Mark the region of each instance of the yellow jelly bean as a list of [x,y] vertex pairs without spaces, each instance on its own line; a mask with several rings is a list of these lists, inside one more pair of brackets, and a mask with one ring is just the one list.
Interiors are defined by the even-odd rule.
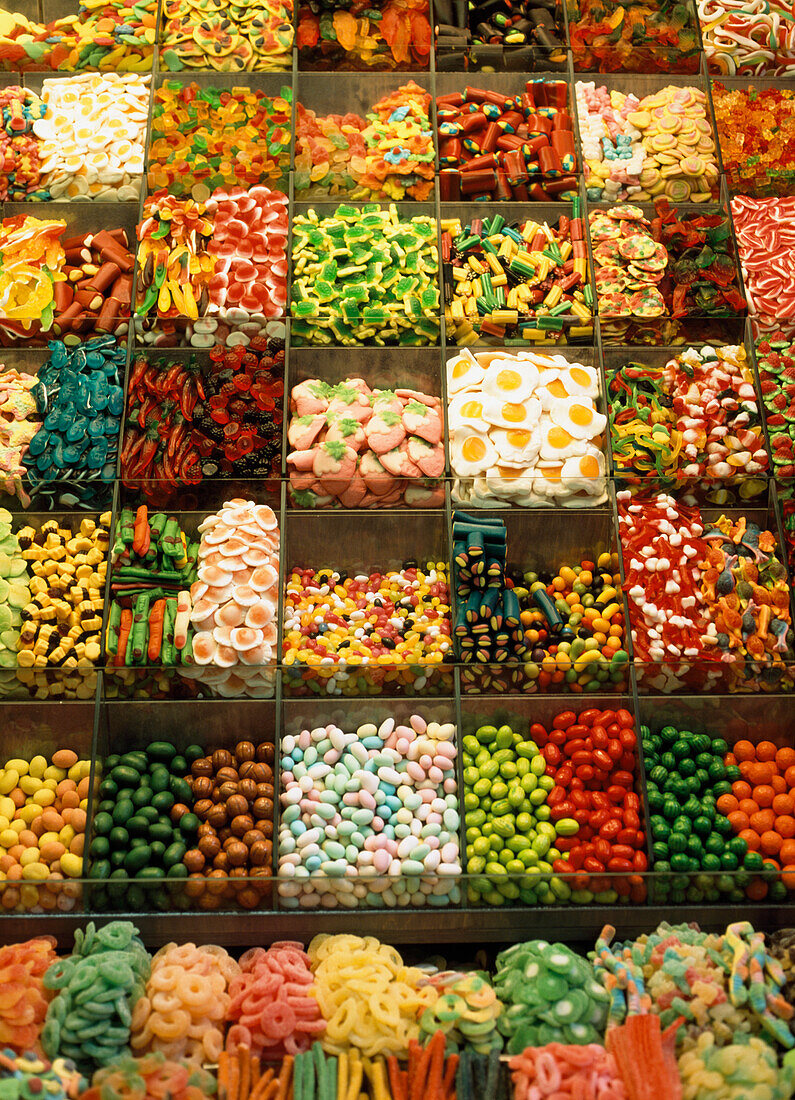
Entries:
[[5,765],[5,769],[12,769],[16,771],[19,776],[27,775],[29,771],[29,763],[23,759],[18,759],[14,758],[7,761]]
[[10,828],[18,835],[27,828],[27,824],[20,818],[18,817],[11,821]]
[[54,803],[56,796],[55,791],[45,787],[43,787],[34,793],[33,798],[33,802],[37,805],[44,807],[51,805]]
[[23,775],[19,781],[19,787],[26,795],[30,796],[36,793],[42,786],[42,780],[31,775]]
[[40,861],[36,861],[23,866],[22,872],[22,876],[24,880],[43,881],[48,878],[50,871],[46,864]]
[[29,770],[29,774],[38,779],[44,778],[44,775],[48,765],[45,757],[41,755],[37,755],[30,761]]
[[16,769],[6,767],[0,777],[0,794],[6,795],[18,785],[20,774]]
[[60,863],[63,874],[70,878],[77,878],[82,875],[83,867],[83,862],[82,858],[67,851],[60,859]]
[[67,777],[67,774],[65,769],[51,765],[45,770],[43,778],[46,780],[53,780],[57,783]]
[[43,813],[43,807],[34,803],[28,803],[19,810],[18,816],[24,823],[28,825],[38,816]]
[[68,848],[76,833],[74,827],[67,823],[58,833],[58,838],[63,845]]
[[5,850],[7,850],[18,843],[18,833],[11,828],[4,828],[0,834],[0,845]]
[[12,820],[16,812],[16,806],[12,799],[5,797],[0,797],[0,815],[9,820]]
[[36,847],[26,848],[20,857],[20,864],[24,867],[40,860],[40,853],[39,848]]

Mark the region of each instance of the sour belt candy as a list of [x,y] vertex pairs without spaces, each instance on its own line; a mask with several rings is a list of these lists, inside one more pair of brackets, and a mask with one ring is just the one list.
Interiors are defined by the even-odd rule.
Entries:
[[201,0],[166,0],[162,8],[163,22],[160,43],[160,66],[162,71],[179,72],[186,68],[210,68],[224,73],[228,72],[285,70],[289,68],[293,38],[293,0],[242,0],[223,9],[210,8]]
[[441,506],[444,494],[442,480],[445,464],[441,399],[412,389],[372,389],[361,379],[349,378],[335,386],[317,379],[309,379],[292,388],[290,400],[292,414],[286,434],[291,451],[287,455],[291,497],[296,504],[313,507],[339,502],[346,507]]
[[328,345],[332,343],[355,345],[372,342],[378,345],[418,346],[437,343],[439,334],[439,311],[437,228],[435,220],[426,214],[406,220],[393,204],[384,209],[375,204],[366,204],[360,208],[342,204],[329,217],[322,217],[313,209],[292,219],[292,333],[298,344]]
[[504,522],[500,519],[483,519],[455,510],[453,518],[454,560],[456,570],[458,605],[454,634],[460,659],[465,663],[505,662],[518,660],[525,654],[526,648],[520,627],[518,599],[505,575],[507,537]]
[[713,137],[707,113],[705,93],[697,88],[672,85],[639,99],[633,94],[609,90],[592,82],[579,81],[576,86],[576,97],[585,166],[585,181],[589,199],[612,201],[617,199],[644,200],[663,193],[673,201],[709,202],[716,196],[719,172]]
[[568,111],[568,89],[565,81],[535,79],[526,81],[524,92],[515,95],[468,86],[462,91],[437,96],[437,127],[439,139],[440,193],[442,201],[501,199],[522,201],[577,198],[577,164],[572,119]]
[[432,96],[412,81],[377,101],[365,119],[353,113],[324,116],[306,108],[299,102],[296,106],[296,163],[295,192],[302,197],[349,194],[354,199],[390,199],[398,201],[410,197],[420,201],[427,200],[432,193],[435,156],[429,114]]
[[334,724],[282,738],[281,804],[279,843],[279,893],[281,904],[288,908],[436,906],[454,903],[459,899],[458,802],[455,775],[455,726],[427,721],[413,714],[407,723],[396,724],[391,717],[378,726],[371,722],[348,734]]
[[266,697],[272,694],[277,628],[279,531],[277,518],[270,506],[239,498],[226,501],[219,511],[205,518],[199,526],[201,538],[198,554],[197,580],[190,588],[190,622],[194,631],[188,642],[188,651],[183,657],[182,675],[200,681],[213,692],[229,698],[247,695]]
[[89,759],[79,759],[73,750],[63,749],[53,753],[50,764],[44,755],[35,755],[29,760],[22,758],[7,759],[0,773],[0,841],[1,907],[19,911],[70,911],[81,894],[81,886],[67,881],[82,878],[87,809],[91,788]]
[[491,343],[517,338],[549,343],[566,342],[568,338],[583,337],[591,333],[592,300],[585,240],[578,199],[572,203],[572,218],[562,214],[554,225],[528,219],[511,225],[500,213],[484,219],[474,218],[466,225],[457,218],[442,221],[442,253],[446,328],[449,342],[458,344]]
[[777,321],[795,319],[795,197],[755,199],[738,195],[730,201],[749,310],[766,330],[777,325]]
[[566,507],[596,506],[606,500],[604,433],[608,418],[595,407],[601,393],[597,370],[560,356],[529,352],[472,352],[467,349],[447,363],[448,420],[454,500],[478,507],[488,507],[502,501],[528,506],[554,504]]
[[136,200],[140,193],[144,164],[144,145],[149,106],[149,85],[152,77],[118,73],[99,74],[93,73],[65,79],[47,79],[42,84],[42,100],[46,109],[44,117],[34,124],[33,131],[41,141],[39,148],[42,175],[41,186],[52,200],[91,199]]
[[405,1059],[411,1041],[419,1038],[418,1012],[435,1002],[436,994],[428,985],[421,986],[422,970],[405,966],[398,951],[372,937],[319,934],[309,944],[308,953],[315,980],[314,995],[328,1026],[321,1040],[324,1051],[337,1054],[350,1045],[369,1057],[381,1054],[394,1054]]
[[299,6],[296,42],[302,67],[312,70],[342,70],[371,71],[405,69],[427,69],[431,45],[431,31],[428,0],[390,0],[376,8],[368,7],[367,0],[356,0],[352,4],[331,0],[312,0]]
[[[93,922],[75,932],[74,953],[53,963],[44,976],[45,987],[56,992],[49,1006],[42,1036],[42,1046],[49,1057],[64,1056],[72,1059],[81,1070],[88,1071],[115,1063],[126,1049],[129,1041],[133,1010],[144,989],[150,966],[150,958],[137,935],[137,930],[130,922],[114,921],[97,930]],[[95,991],[94,996],[103,998],[102,1003],[110,1006],[111,1012],[98,1017],[92,1010],[96,1005],[83,996],[87,988]]]
[[3,990],[3,1000],[0,1012],[0,1043],[19,1052],[32,1050],[38,1041],[45,1018],[49,996],[42,980],[44,974],[56,957],[54,939],[50,937],[38,937],[22,943],[3,946],[0,950],[0,980]]
[[281,177],[289,168],[289,156],[292,90],[288,85],[275,98],[247,85],[231,89],[167,80],[154,93],[152,136],[149,149],[148,184],[150,191],[165,188],[180,196],[190,193],[197,201],[206,200],[215,187],[250,186]]
[[612,0],[606,3],[583,0],[568,24],[575,71],[596,71],[605,73],[623,70],[630,72],[697,73],[699,69],[699,44],[695,17],[692,9],[660,0],[649,0],[628,8]]
[[731,76],[768,75],[779,76],[791,76],[795,67],[795,26],[791,7],[776,0],[698,0],[697,8],[709,73]]
[[226,1041],[227,1049],[234,1055],[239,1048],[250,1049],[258,1058],[263,1054],[270,1059],[286,1054],[293,1055],[309,1050],[316,1036],[324,1031],[326,1025],[317,1002],[312,995],[313,979],[308,956],[299,942],[283,941],[272,944],[268,949],[252,948],[240,957],[240,975],[233,978],[229,987],[231,1001],[226,1019],[231,1022]]
[[119,1100],[202,1100],[216,1092],[216,1080],[210,1072],[194,1064],[168,1058],[164,1054],[156,1053],[137,1058],[126,1056],[112,1064],[97,1070],[92,1077],[92,1087],[81,1093],[81,1097],[96,1100],[111,1094]]
[[789,122],[792,114],[795,91],[784,88],[729,88],[718,82],[712,82],[712,96],[722,160],[729,188],[735,192],[759,197],[774,194],[790,194],[795,186],[795,148]]
[[[497,956],[494,983],[496,992],[508,1009],[500,1018],[498,1026],[506,1039],[507,1053],[519,1054],[526,1048],[556,1042],[585,1046],[602,1040],[610,996],[595,978],[588,962],[562,944],[537,939],[512,946]],[[529,982],[535,991],[531,1004],[524,994]]]
[[206,1062],[216,1062],[223,1049],[225,1022],[231,1005],[230,984],[240,976],[240,966],[222,947],[169,943],[153,955],[144,993],[134,1006],[129,1047],[136,1053],[160,1053],[172,1061],[186,1060],[193,1068]]

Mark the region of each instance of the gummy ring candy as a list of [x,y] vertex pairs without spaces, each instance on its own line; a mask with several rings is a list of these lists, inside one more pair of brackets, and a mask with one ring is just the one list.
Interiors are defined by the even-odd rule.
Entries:
[[281,1001],[275,1001],[266,1017],[262,1019],[260,1026],[269,1046],[284,1039],[294,1031],[296,1023],[295,1013],[290,1005]]
[[107,983],[113,986],[129,989],[133,986],[135,979],[131,969],[126,964],[115,959],[107,959],[99,963],[99,974]]
[[69,984],[75,969],[75,965],[73,961],[69,959],[63,959],[52,965],[47,971],[43,977],[43,983],[46,989],[61,989],[65,987]]
[[195,974],[182,974],[176,984],[176,991],[178,996],[187,1007],[195,1007],[206,1004],[208,995],[204,977]]
[[188,1012],[183,1010],[178,1010],[172,1014],[155,1016],[148,1022],[152,1031],[157,1037],[167,1041],[175,1041],[185,1034],[190,1024],[190,1016]]
[[[97,944],[108,950],[126,950],[130,945],[133,935],[133,926],[127,922],[113,921],[96,932],[96,940]],[[88,954],[90,950],[89,946],[84,948],[83,954]]]

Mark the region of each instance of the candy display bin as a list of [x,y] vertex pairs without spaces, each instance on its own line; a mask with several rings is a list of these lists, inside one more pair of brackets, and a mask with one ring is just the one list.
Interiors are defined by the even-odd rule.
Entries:
[[[603,554],[614,555],[612,563],[600,570],[619,574],[618,547],[612,505],[610,501],[601,507],[590,509],[527,510],[515,508],[482,513],[504,520],[507,534],[507,577],[517,580],[520,593],[526,590],[528,573],[549,584],[564,565],[578,571],[584,559],[596,563]],[[544,644],[540,639],[536,650],[530,645],[524,659],[499,664],[461,663],[459,671],[462,695],[571,695],[620,695],[628,693],[631,644],[625,624],[622,644],[611,660],[600,653],[595,663],[599,671],[593,673],[594,664],[571,659],[568,652],[557,648],[558,658],[547,651],[555,635]],[[625,599],[619,591],[616,598],[619,610],[610,613],[612,622],[627,624]],[[519,597],[523,611],[537,606],[528,593]],[[481,705],[487,709],[495,704],[490,698]],[[453,588],[456,582],[455,565],[453,565]]]
[[[413,95],[419,96],[418,88],[426,93],[428,101],[427,114],[431,136],[420,138],[416,132],[407,137],[411,169],[407,174],[405,161],[382,182],[381,200],[400,199],[409,202],[419,196],[421,201],[433,202],[436,159],[434,141],[432,77],[429,73],[340,73],[333,82],[325,74],[301,71],[297,76],[295,97],[294,190],[296,201],[337,202],[347,199],[371,201],[380,179],[366,168],[365,153],[377,164],[378,150],[386,124],[376,122],[376,129],[361,141],[359,151],[354,153],[349,145],[339,162],[333,161],[334,153],[324,161],[313,149],[317,126],[329,115],[343,116],[355,115],[364,120],[369,131],[376,116],[374,110],[376,104],[393,97],[393,103],[397,105],[399,89],[414,86]],[[346,123],[328,139],[333,143],[352,139],[353,131],[349,131]],[[357,185],[350,166],[356,161],[356,177],[368,179],[368,185]],[[386,165],[388,169],[392,152],[385,144],[380,155],[387,154]],[[305,112],[313,112],[316,118],[311,131]],[[413,110],[408,119],[413,129],[417,126]],[[382,111],[386,119],[391,112],[385,106]]]
[[[717,145],[729,192],[758,198],[795,195],[795,169],[790,160],[782,166],[781,158],[785,156],[788,142],[787,119],[792,109],[792,99],[782,100],[779,120],[756,94],[774,90],[780,94],[793,94],[779,79],[765,76],[744,77],[722,76],[710,79],[710,89],[714,115],[716,122]],[[750,152],[748,147],[758,148],[758,152]],[[736,99],[736,92],[745,98]]]
[[[65,707],[57,703],[41,702],[20,705],[8,702],[4,705],[3,761],[16,763],[17,782],[0,797],[6,803],[11,789],[18,789],[24,778],[20,762],[27,766],[33,761],[39,777],[29,774],[26,782],[34,781],[41,788],[45,779],[67,777],[67,768],[49,774],[43,769],[52,767],[52,756],[68,749],[78,773],[86,772],[80,783],[79,798],[88,802],[85,809],[76,805],[68,809],[69,822],[61,814],[64,788],[52,792],[51,811],[43,798],[39,814],[48,818],[43,829],[36,828],[36,841],[26,835],[27,847],[40,845],[45,849],[34,862],[36,872],[23,872],[22,879],[6,878],[6,866],[0,886],[0,920],[11,914],[77,914],[85,910],[82,883],[84,838],[86,834],[86,819],[97,782],[96,770],[92,766],[95,707],[92,701]],[[67,801],[76,803],[79,788],[71,781],[72,794]],[[3,788],[14,782],[6,765]],[[26,793],[28,807],[34,804],[32,786]],[[4,806],[0,814],[8,821],[8,807]],[[61,856],[69,856],[66,865],[61,863]],[[4,837],[4,848],[8,848],[8,837]]]
[[[757,416],[751,418],[750,423],[758,432],[759,446],[764,453],[764,468],[750,473],[743,467],[737,465],[730,477],[702,479],[684,476],[681,469],[684,463],[680,458],[676,465],[676,472],[666,477],[664,462],[658,470],[649,454],[640,451],[642,467],[634,464],[630,459],[632,417],[629,412],[630,397],[622,408],[616,405],[616,412],[610,411],[611,427],[608,431],[613,475],[618,489],[629,487],[672,492],[687,504],[742,506],[744,502],[766,499],[771,470],[767,437],[749,335],[746,331],[745,338],[736,345],[743,348],[750,381],[754,388]],[[627,348],[608,346],[603,349],[603,360],[608,397],[614,401],[622,396],[621,379],[615,376],[631,364],[660,373],[673,360],[691,348],[699,352],[709,346],[719,349],[723,344],[717,341],[711,346],[701,339],[680,346]],[[670,415],[674,418],[667,426],[675,431],[677,420],[671,409]]]
[[[205,200],[216,187],[227,189],[232,186],[248,187],[262,185],[288,194],[291,161],[292,103],[292,88],[290,74],[253,72],[235,74],[184,69],[181,73],[160,72],[153,80],[153,87],[147,181],[148,193],[153,193],[164,187],[171,193],[183,197],[189,195],[198,201]],[[245,154],[253,145],[255,138],[249,137],[243,154],[236,150],[234,164],[229,161],[229,169],[216,168],[216,175],[210,167],[193,171],[183,162],[172,165],[169,173],[163,168],[164,147],[171,144],[173,133],[165,125],[161,131],[157,121],[158,110],[164,110],[164,122],[168,122],[168,112],[162,105],[162,99],[171,90],[185,89],[196,85],[200,94],[212,90],[220,94],[232,92],[238,96],[241,91],[272,100],[284,99],[287,108],[279,109],[287,118],[277,130],[285,134],[278,140],[265,141],[259,137],[261,161],[253,166]],[[197,139],[188,131],[183,138],[186,147],[199,149],[206,136]],[[230,145],[235,146],[231,134],[228,139]],[[205,131],[212,126],[205,122]]]
[[[276,864],[278,908],[295,913],[301,910],[328,911],[369,911],[435,909],[447,913],[461,903],[460,826],[461,788],[460,753],[460,735],[457,729],[452,743],[456,750],[455,768],[444,784],[447,804],[456,795],[458,808],[444,826],[452,835],[450,841],[457,850],[445,873],[407,874],[393,875],[391,870],[376,880],[368,880],[365,875],[340,878],[311,873],[305,879],[290,873],[289,861],[281,859],[292,848],[290,824],[281,819],[286,807],[281,797],[286,789],[282,774],[292,762],[286,747],[282,749],[277,792],[277,844],[273,845]],[[349,698],[329,701],[320,713],[314,700],[285,699],[282,708],[281,745],[289,745],[305,731],[314,730],[316,726],[333,726],[347,734],[362,731],[361,737],[366,736],[365,726],[379,727],[390,718],[398,725],[407,724],[413,714],[427,722],[454,726],[458,723],[454,699],[400,700],[364,700]]]
[[495,72],[527,73],[566,72],[568,55],[565,44],[546,46],[538,44],[509,46],[483,44],[457,45],[448,45],[446,41],[437,41],[435,48],[436,74],[479,72],[487,73],[489,81]]
[[[399,349],[387,348],[375,353],[369,348],[323,350],[305,347],[291,349],[289,369],[290,393],[286,394],[285,432],[289,433],[291,424],[300,419],[289,394],[307,382],[319,381],[335,387],[349,380],[363,380],[371,390],[401,391],[400,400],[408,404],[425,396],[437,399],[442,430],[441,443],[443,451],[435,450],[438,457],[445,456],[444,464],[437,477],[413,476],[399,481],[386,471],[378,472],[381,463],[367,445],[360,454],[373,454],[371,484],[375,490],[385,489],[378,499],[358,492],[352,497],[345,493],[329,498],[304,485],[305,473],[298,470],[289,460],[286,464],[287,502],[289,507],[359,507],[352,500],[369,500],[369,510],[382,507],[398,508],[402,507],[443,508],[445,503],[446,438],[444,424],[444,401],[438,349],[416,348],[408,361]],[[286,438],[285,459],[299,451]],[[402,488],[398,494],[390,491],[399,484]]]
[[[440,511],[374,511],[367,514],[345,511],[329,510],[312,512],[287,510],[282,535],[283,576],[288,584],[294,569],[330,569],[353,574],[399,569],[408,561],[423,567],[449,566],[446,516]],[[379,695],[451,695],[453,686],[452,651],[431,653],[426,659],[419,653],[415,663],[396,663],[365,665],[349,665],[340,660],[306,663],[301,658],[301,650],[292,650],[284,655],[282,667],[284,697]]]
[[296,4],[296,41],[299,70],[372,72],[377,71],[425,71],[429,70],[432,45],[430,1],[411,10],[386,0],[376,0],[371,4],[357,1],[354,5],[318,5],[307,2]]
[[658,14],[666,5],[654,3],[645,6],[643,13],[633,17],[617,4],[598,5],[589,0],[567,0],[565,7],[574,69],[576,73],[591,72],[605,74],[620,71],[643,74],[659,72],[667,74],[698,74],[700,70],[701,35],[695,5],[689,0],[678,6],[677,11],[686,12],[686,16],[680,15],[675,27],[668,11]]
[[[96,759],[101,776],[92,817],[86,876],[90,883],[90,908],[95,912],[160,912],[271,909],[271,886],[274,789],[257,809],[257,828],[262,835],[260,848],[255,852],[256,867],[247,854],[240,864],[235,853],[233,863],[209,860],[200,873],[189,872],[176,857],[180,851],[193,851],[190,864],[193,868],[199,819],[191,814],[186,825],[181,816],[165,807],[170,803],[193,808],[197,803],[180,778],[191,771],[189,758],[206,758],[221,749],[233,754],[242,741],[260,749],[257,757],[268,758],[268,775],[272,767],[276,730],[276,704],[271,701],[239,701],[134,703],[104,701],[99,708]],[[158,821],[170,843],[158,845],[138,817],[128,830],[117,793],[125,780],[125,753],[146,752],[149,768],[138,774],[148,776],[150,797],[147,821]],[[158,761],[164,761],[170,780],[162,805],[153,806],[167,779],[158,779]],[[149,840],[149,859],[133,855],[136,835]],[[141,810],[148,800],[133,795],[133,810]],[[223,819],[213,818],[218,830],[226,824],[225,801]],[[171,758],[158,749],[170,745]],[[111,766],[114,756],[122,772]],[[146,791],[147,778],[138,781]]]

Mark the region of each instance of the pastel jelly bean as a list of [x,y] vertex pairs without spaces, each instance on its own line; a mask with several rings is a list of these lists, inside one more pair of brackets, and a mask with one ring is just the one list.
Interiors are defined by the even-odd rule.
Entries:
[[[436,667],[451,659],[449,589],[445,562],[428,562],[424,567],[410,561],[400,568],[350,576],[331,569],[292,568],[286,583],[282,647],[285,684],[291,694],[324,693],[330,695],[367,693],[388,688],[418,693],[426,687],[438,691],[448,675],[448,670]],[[334,613],[334,620],[328,622],[329,613]]]
[[522,201],[570,200],[577,197],[576,177],[577,163],[572,120],[567,109],[568,89],[565,82],[536,79],[526,81],[524,93],[514,95],[468,86],[462,91],[437,96],[437,123],[440,165],[440,194],[443,201],[500,199]]
[[795,271],[792,265],[791,243],[795,233],[795,197],[752,198],[741,194],[731,199],[731,209],[749,312],[763,327],[764,333],[795,317]]
[[93,836],[90,843],[88,877],[98,883],[93,894],[98,903],[113,910],[141,910],[161,897],[175,896],[187,875],[184,855],[195,844],[200,821],[192,810],[193,800],[185,776],[192,762],[201,756],[201,749],[193,744],[180,755],[170,742],[153,742],[146,749],[111,755],[105,759],[93,821]]
[[190,193],[196,201],[205,201],[216,187],[249,186],[280,178],[289,168],[292,89],[284,86],[275,98],[247,85],[229,89],[167,79],[155,92],[147,180],[150,192],[165,188],[180,196]]
[[197,560],[197,580],[190,586],[188,617],[192,629],[182,656],[182,675],[227,698],[243,696],[268,697],[274,690],[275,649],[278,643],[276,623],[280,536],[277,518],[271,506],[235,497],[225,503],[221,509],[203,519],[199,526],[201,536]]
[[281,941],[273,944],[266,950],[254,948],[244,953],[240,960],[240,975],[230,982],[231,1003],[226,1018],[231,1022],[226,1041],[227,1049],[233,1054],[242,1049],[256,1052],[257,1057],[263,1054],[270,1059],[282,1054],[296,1055],[307,1051],[327,1027],[319,1005],[312,995],[314,980],[310,967],[310,960],[300,943]]
[[153,956],[144,994],[134,1006],[129,1047],[138,1055],[158,1053],[173,1061],[185,1061],[193,1068],[218,1059],[223,1049],[225,1020],[232,1004],[231,986],[240,976],[240,967],[224,948],[214,946],[198,947],[191,943],[177,945],[173,943],[162,948]]
[[200,909],[215,910],[226,900],[233,900],[244,909],[262,907],[271,896],[270,878],[272,869],[274,800],[274,746],[269,742],[255,743],[243,740],[237,743],[232,750],[215,749],[193,760],[186,781],[193,795],[192,808],[200,822],[195,845],[185,853],[184,859],[190,878],[186,888],[189,897],[196,898]]
[[96,686],[96,667],[100,662],[102,642],[101,631],[111,514],[105,512],[96,519],[85,517],[76,528],[49,519],[38,527],[26,526],[18,530],[17,536],[30,577],[30,602],[21,608],[23,622],[18,644],[17,677],[36,697],[93,698]]
[[419,1038],[417,1010],[436,1001],[436,994],[429,986],[420,984],[422,971],[405,965],[398,951],[373,937],[319,934],[309,943],[308,953],[315,980],[314,995],[326,1020],[326,1030],[320,1041],[328,1053],[340,1053],[350,1046],[366,1056],[393,1054],[406,1058],[410,1042]]
[[355,732],[346,732],[333,724],[282,738],[281,803],[278,867],[280,904],[287,908],[384,908],[449,905],[461,896],[456,880],[461,873],[457,832],[459,819],[455,763],[455,726],[428,721],[414,714],[407,723],[396,724],[393,718],[363,725]]
[[603,6],[590,0],[578,4],[575,16],[568,24],[575,71],[613,72],[623,70],[629,72],[698,73],[700,48],[695,15],[691,9],[673,8],[660,0],[651,0],[643,5],[643,10],[631,11],[612,1]]
[[596,406],[602,402],[598,372],[592,367],[559,356],[528,352],[472,352],[468,350],[447,361],[448,422],[454,501],[473,507],[491,507],[503,501],[529,507],[551,504],[566,507],[588,507],[603,504],[606,498],[604,439],[607,418]]
[[[508,1009],[499,1019],[499,1029],[506,1039],[506,1049],[509,1054],[519,1054],[528,1047],[544,1046],[548,1043],[562,1043],[585,1047],[600,1041],[604,1032],[610,998],[603,986],[594,979],[592,968],[587,961],[562,944],[535,940],[517,944],[498,954],[494,979],[495,990]],[[528,1004],[522,990],[532,981],[535,993],[532,1004]]]
[[450,344],[497,343],[516,337],[542,343],[560,343],[587,335],[591,331],[592,307],[586,248],[578,199],[572,202],[572,218],[562,214],[554,225],[530,219],[508,224],[502,215],[473,219],[466,225],[457,217],[442,221],[442,255],[445,290],[445,323]]
[[[60,1056],[72,1059],[81,1071],[91,1072],[98,1067],[112,1065],[125,1052],[129,1039],[133,1011],[144,990],[150,967],[150,958],[137,934],[137,929],[130,922],[114,921],[97,930],[93,922],[75,932],[73,954],[52,963],[44,977],[45,988],[56,991],[48,1009],[41,1042],[45,1052],[51,1059]],[[81,993],[97,984],[98,995],[105,994],[105,1003],[112,1006],[110,1013],[97,1017]]]
[[346,507],[431,507],[443,504],[442,477],[445,465],[441,403],[439,397],[408,388],[372,389],[361,379],[349,378],[334,386],[317,379],[308,379],[292,389],[290,401],[292,415],[286,432],[290,450],[286,459],[290,477],[292,501],[309,508],[338,503]]
[[167,0],[162,9],[161,48],[161,66],[164,71],[179,72],[186,68],[210,68],[220,72],[265,71],[289,69],[293,40],[293,0],[278,1],[266,9],[247,3],[238,5],[238,11],[210,15],[200,0]]
[[198,1100],[215,1092],[216,1081],[211,1072],[191,1062],[170,1058],[160,1052],[139,1057],[122,1056],[112,1064],[96,1070],[92,1078],[92,1086],[80,1094],[92,1100],[98,1100],[110,1090],[122,1100],[161,1100],[166,1095],[176,1100]]
[[432,194],[435,156],[429,115],[432,96],[423,88],[411,81],[378,100],[364,119],[350,112],[343,115],[319,115],[299,102],[296,107],[295,193],[303,198],[350,193],[350,198],[399,201],[408,198],[426,202]]
[[[342,204],[328,217],[320,217],[315,210],[293,216],[291,311],[293,336],[298,344],[326,345],[336,343],[353,346],[372,341],[377,345],[422,346],[439,342],[439,309],[437,227],[435,219],[427,215],[405,218],[393,206],[385,210],[374,204],[359,208]],[[377,267],[362,269],[355,262],[356,251],[363,246],[378,252]]]
[[0,1013],[0,1044],[18,1052],[30,1051],[37,1044],[47,1011],[48,995],[42,980],[45,973],[56,957],[54,940],[50,937],[38,937],[22,943],[3,946],[0,950],[0,977],[2,981],[4,996],[2,1009]]
[[353,10],[338,0],[310,0],[298,6],[296,43],[302,68],[313,70],[385,71],[428,68],[432,37],[428,0],[418,0],[410,5],[393,0],[376,9],[369,9],[357,3]]
[[670,85],[639,99],[635,94],[608,89],[591,81],[577,81],[576,98],[585,167],[585,179],[588,199],[611,201],[622,199],[645,201],[662,193],[673,201],[709,202],[716,196],[719,173],[714,139],[708,117],[705,93],[698,88]]

